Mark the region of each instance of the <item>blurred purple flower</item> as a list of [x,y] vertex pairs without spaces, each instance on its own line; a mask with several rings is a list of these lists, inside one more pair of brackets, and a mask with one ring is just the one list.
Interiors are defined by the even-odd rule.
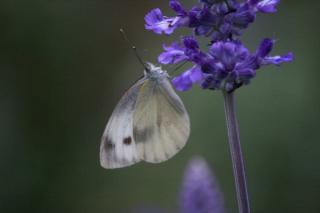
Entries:
[[224,202],[216,180],[209,168],[205,160],[201,157],[197,157],[192,159],[186,169],[183,182],[182,187],[180,202],[180,213],[224,213],[225,211]]
[[[216,179],[206,162],[203,158],[198,156],[193,158],[188,164],[183,178],[182,187],[180,193],[179,201],[180,213],[225,213],[225,208],[222,193],[221,193]],[[159,213],[168,212],[158,208],[145,206],[140,206],[133,211],[133,213]]]

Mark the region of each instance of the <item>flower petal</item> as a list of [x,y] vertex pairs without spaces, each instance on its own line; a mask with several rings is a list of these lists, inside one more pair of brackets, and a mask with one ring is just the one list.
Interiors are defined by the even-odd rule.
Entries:
[[158,58],[158,61],[163,64],[175,64],[188,59],[188,58],[185,54],[185,49],[178,43],[174,42],[169,46],[163,45],[165,52],[161,53]]
[[146,24],[150,25],[154,25],[152,24],[159,22],[163,20],[163,16],[161,10],[158,8],[151,10],[145,17]]
[[228,42],[217,42],[213,44],[210,48],[209,52],[217,63],[221,63],[225,69],[230,71],[233,70],[235,65],[240,62],[246,59],[249,55],[249,51],[238,41],[232,41]]
[[160,9],[158,8],[156,8],[149,12],[145,17],[145,23],[146,21],[145,27],[147,30],[151,30],[156,33],[159,34],[160,34],[164,33],[168,35],[174,33],[172,32],[176,29],[178,21],[177,17],[169,18],[164,18],[162,13]]
[[193,84],[197,84],[203,81],[204,76],[202,72],[200,67],[198,66],[194,66],[194,67],[187,71],[186,72],[189,76],[190,79]]
[[199,45],[197,41],[194,37],[190,36],[187,36],[183,38],[183,42],[185,47],[188,49],[193,50],[197,50],[199,49]]
[[265,13],[274,13],[278,10],[276,8],[277,4],[281,1],[279,0],[263,0],[259,2],[258,2],[256,6],[256,7],[260,12]]
[[194,66],[180,75],[174,78],[172,81],[173,84],[178,91],[186,91],[190,89],[191,89],[192,85],[195,84],[200,84],[203,80],[204,77],[201,71],[201,68],[197,66]]
[[292,54],[291,52],[283,56],[277,56],[269,57],[265,57],[262,63],[262,64],[266,65],[270,64],[279,65],[282,63],[285,63],[293,61],[294,57],[293,52]]
[[192,85],[192,83],[190,79],[189,78],[185,78],[182,74],[181,76],[176,76],[178,77],[173,78],[172,83],[178,91],[186,91],[190,89],[191,89]]

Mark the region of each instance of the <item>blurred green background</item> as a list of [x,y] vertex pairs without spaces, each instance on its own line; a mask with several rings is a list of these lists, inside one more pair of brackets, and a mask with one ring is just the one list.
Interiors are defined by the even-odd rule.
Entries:
[[[152,0],[119,1],[113,0],[1,0],[0,5],[0,165],[0,212],[60,212],[121,213],[142,205],[155,206],[175,212],[180,185],[185,165],[192,156],[201,155],[207,159],[218,178],[230,213],[237,212],[230,157],[227,144],[222,95],[218,92],[203,91],[195,87],[188,93],[180,93],[190,114],[192,125],[191,136],[187,145],[175,158],[158,165],[141,163],[135,166],[119,170],[105,170],[100,167],[98,158],[100,139],[109,116],[122,94],[142,73],[141,67],[119,32],[120,27],[124,28],[132,41],[139,47],[144,59],[154,62],[162,49],[160,44],[176,39],[184,31],[179,31],[172,37],[159,36],[145,30],[143,17],[151,8],[160,7],[168,14],[173,14],[168,8],[168,1]],[[282,54],[293,51],[297,60],[280,68],[269,67],[262,69],[250,86],[243,88],[237,92],[237,108],[240,124],[242,144],[247,166],[248,180],[253,212],[264,213],[302,213],[320,213],[320,144],[319,127],[320,111],[319,82],[320,76],[318,10],[320,3],[315,1],[304,2],[296,0],[281,1],[278,13],[270,15],[259,15],[257,21],[244,35],[244,42],[253,52],[262,38],[273,37],[279,39],[272,54]],[[185,4],[190,6],[195,0],[184,0]]]

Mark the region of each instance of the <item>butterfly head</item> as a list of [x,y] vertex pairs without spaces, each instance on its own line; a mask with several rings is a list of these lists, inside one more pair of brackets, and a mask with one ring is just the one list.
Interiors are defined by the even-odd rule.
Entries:
[[154,64],[147,62],[146,64],[146,68],[144,73],[147,78],[154,79],[158,79],[166,77],[168,77],[168,75],[166,71],[162,70],[162,68],[154,65]]

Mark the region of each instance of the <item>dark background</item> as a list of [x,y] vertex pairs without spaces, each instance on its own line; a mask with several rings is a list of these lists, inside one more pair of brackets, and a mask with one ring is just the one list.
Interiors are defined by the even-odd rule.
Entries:
[[[172,40],[184,31],[179,31],[172,37],[159,36],[145,30],[143,17],[151,8],[160,7],[169,15],[168,1],[152,0],[119,1],[113,0],[1,0],[0,6],[0,212],[66,212],[73,213],[124,212],[141,205],[156,206],[174,211],[177,206],[177,198],[185,165],[192,156],[201,155],[207,159],[218,178],[225,197],[228,213],[237,212],[230,158],[227,144],[222,95],[218,92],[203,91],[195,87],[191,91],[180,94],[191,116],[192,130],[188,144],[176,157],[162,164],[154,165],[142,163],[135,166],[119,170],[105,170],[100,167],[98,158],[100,138],[108,118],[124,90],[142,74],[141,67],[119,32],[120,27],[124,28],[132,41],[139,47],[145,59],[154,62],[162,49],[161,44]],[[244,35],[244,42],[253,52],[262,38],[273,37],[279,39],[272,54],[282,54],[292,51],[296,58],[294,62],[278,68],[270,67],[262,69],[252,83],[237,92],[237,108],[243,149],[246,160],[250,195],[254,213],[302,213],[320,213],[320,151],[319,121],[320,117],[319,76],[319,20],[318,16],[319,2],[291,0],[281,2],[278,13],[269,15],[259,15],[257,21]],[[186,5],[190,5],[197,0],[186,0]]]

